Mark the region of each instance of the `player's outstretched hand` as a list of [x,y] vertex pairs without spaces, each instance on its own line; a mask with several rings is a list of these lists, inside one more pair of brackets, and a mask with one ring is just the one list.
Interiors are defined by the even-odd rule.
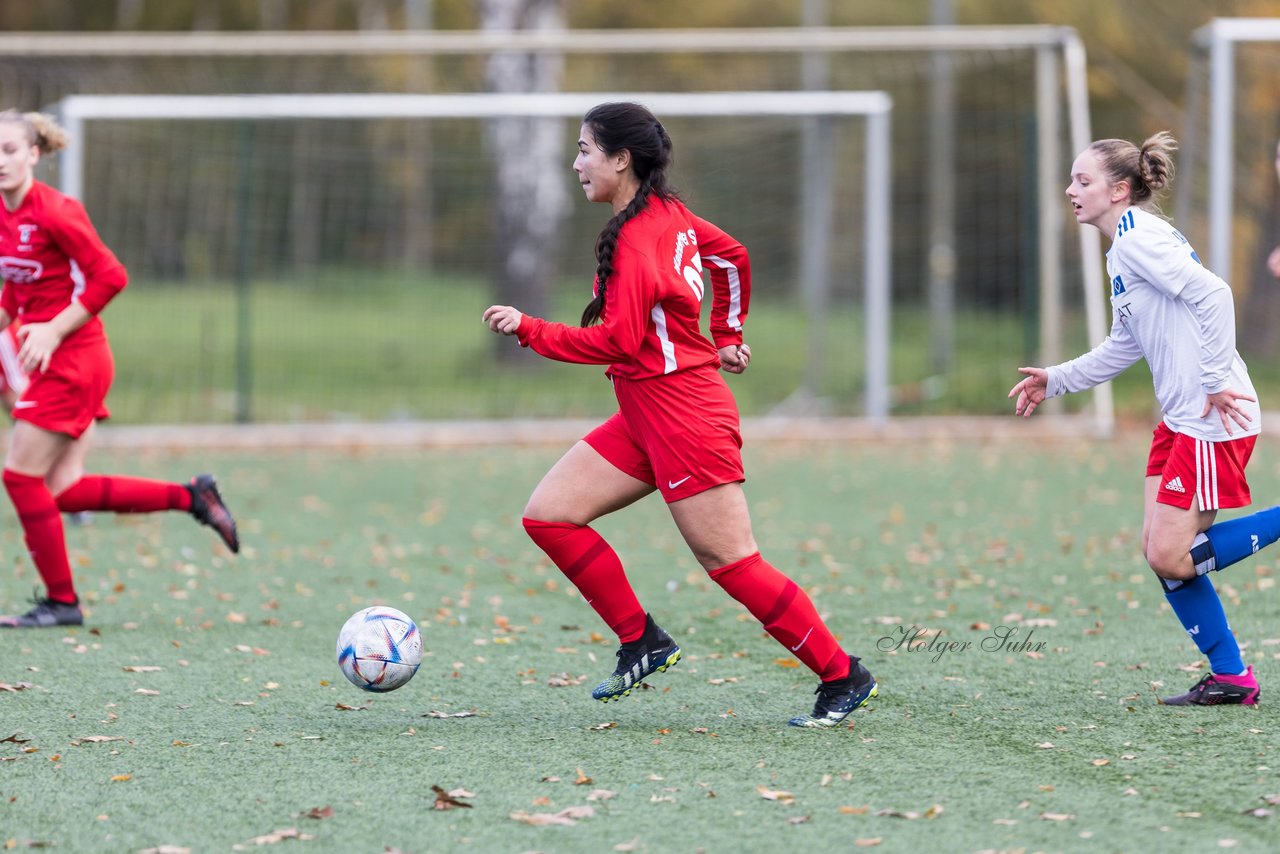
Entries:
[[1203,420],[1212,410],[1216,410],[1228,435],[1233,435],[1232,420],[1243,429],[1248,429],[1251,422],[1250,416],[1239,405],[1238,401],[1245,401],[1256,402],[1256,398],[1241,394],[1231,389],[1226,389],[1208,396],[1201,416]]
[[1274,277],[1280,278],[1280,247],[1275,247],[1268,256],[1267,265],[1268,269]]
[[1048,373],[1045,369],[1030,367],[1019,367],[1019,372],[1027,376],[1010,390],[1008,397],[1016,399],[1015,414],[1025,417],[1030,416],[1039,405],[1045,400],[1047,388]]
[[748,366],[751,356],[750,348],[747,344],[723,346],[718,350],[722,369],[731,373],[740,374],[744,372]]
[[520,325],[523,315],[519,310],[509,306],[494,305],[486,309],[483,314],[482,319],[494,333],[506,335],[515,335]]

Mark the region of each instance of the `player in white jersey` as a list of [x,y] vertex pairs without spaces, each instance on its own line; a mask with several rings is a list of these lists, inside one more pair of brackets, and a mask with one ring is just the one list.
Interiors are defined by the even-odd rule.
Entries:
[[1092,143],[1074,161],[1067,193],[1078,223],[1094,226],[1113,240],[1107,259],[1114,322],[1108,337],[1094,349],[1073,360],[1047,368],[1020,367],[1025,377],[1010,392],[1017,414],[1028,417],[1046,398],[1087,389],[1113,378],[1142,358],[1148,363],[1163,416],[1154,433],[1146,470],[1142,549],[1177,617],[1209,661],[1211,672],[1186,693],[1162,701],[1170,705],[1256,704],[1261,694],[1251,666],[1247,669],[1207,572],[1224,568],[1280,538],[1280,506],[1214,525],[1218,509],[1248,506],[1251,500],[1245,470],[1261,427],[1260,407],[1245,364],[1236,351],[1234,305],[1229,285],[1202,265],[1189,243],[1173,226],[1152,211],[1155,195],[1172,180],[1175,139],[1161,132],[1139,146],[1115,138]]

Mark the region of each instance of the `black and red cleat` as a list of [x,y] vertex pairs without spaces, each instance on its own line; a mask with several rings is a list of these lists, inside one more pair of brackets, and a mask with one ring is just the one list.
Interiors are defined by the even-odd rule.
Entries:
[[1260,698],[1260,690],[1250,665],[1245,675],[1239,676],[1212,674],[1207,675],[1188,691],[1183,694],[1161,700],[1162,705],[1184,706],[1189,705],[1256,705]]
[[233,553],[238,553],[240,546],[235,519],[223,501],[217,488],[215,476],[208,474],[202,474],[192,478],[187,487],[191,495],[191,506],[189,512],[197,521],[214,529]]
[[34,607],[25,614],[0,616],[0,628],[17,628],[50,627],[67,625],[76,626],[83,625],[83,613],[78,602],[66,603],[42,597],[33,598]]

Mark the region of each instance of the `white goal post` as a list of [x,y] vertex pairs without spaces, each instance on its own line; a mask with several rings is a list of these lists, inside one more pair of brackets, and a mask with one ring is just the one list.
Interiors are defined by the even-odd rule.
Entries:
[[83,194],[86,123],[96,119],[135,120],[171,120],[378,119],[393,118],[436,119],[522,117],[577,118],[601,102],[620,100],[642,102],[660,116],[839,116],[864,118],[865,147],[863,204],[866,216],[863,234],[865,294],[866,416],[874,422],[888,419],[890,408],[890,358],[891,271],[890,118],[893,103],[887,94],[877,91],[764,91],[703,93],[580,93],[411,95],[407,94],[171,95],[78,95],[65,98],[52,107],[78,144],[63,153],[59,177],[61,190],[77,198]]
[[[601,72],[601,90],[630,93],[667,88],[689,93],[718,78],[775,95],[778,84],[806,90],[884,91],[895,100],[893,154],[900,221],[889,250],[897,254],[895,303],[926,313],[930,337],[924,348],[895,355],[889,408],[927,409],[934,379],[963,398],[993,380],[969,364],[950,363],[959,340],[972,347],[987,293],[997,290],[983,267],[1019,278],[1014,305],[1025,333],[1019,347],[1008,329],[996,334],[1003,350],[1036,351],[1041,364],[1064,359],[1065,336],[1096,343],[1106,334],[1106,291],[1099,234],[1065,221],[1061,189],[1066,162],[1091,140],[1085,46],[1072,27],[1037,25],[592,30],[111,33],[0,33],[0,86],[46,104],[85,93],[190,93],[193,98],[236,92],[366,92],[372,78],[383,91],[427,92],[456,77],[457,92],[485,90],[470,61],[500,54],[551,56]],[[821,202],[803,207],[794,264],[770,261],[794,289],[811,327],[827,308],[823,289],[835,286],[823,258],[830,258],[830,213]],[[999,212],[958,219],[955,188],[1007,163],[1025,171],[1000,176],[1018,181],[1017,221],[999,222]],[[816,409],[791,411],[822,414],[827,399],[841,412],[859,388],[822,377],[824,346],[821,331],[812,341],[796,391],[820,394]],[[149,273],[206,262],[200,251],[225,237],[211,230],[209,239],[155,255]],[[158,236],[166,248],[183,222],[207,220],[188,200],[172,228],[126,214],[133,233]],[[404,227],[368,250],[391,258],[431,209],[415,201],[406,208]],[[1111,432],[1114,422],[1110,383],[1094,389],[1086,416],[1100,436]],[[684,56],[698,63],[700,74],[683,76],[669,61],[664,83],[649,83],[650,57],[667,60]],[[1082,298],[1069,309],[1063,299],[1074,268],[1081,274]],[[821,140],[805,135],[800,163],[825,152]],[[799,195],[808,200],[823,182],[806,173]],[[975,105],[981,110],[957,124],[954,111]],[[1079,307],[1085,314],[1082,330],[1064,312]],[[298,257],[311,264],[317,251],[304,244]],[[229,202],[223,198],[209,216],[224,215]],[[779,164],[793,171],[797,159],[788,153]],[[907,323],[908,313],[894,310],[894,323]],[[307,147],[302,170],[318,157]],[[109,181],[94,168],[91,185]],[[858,409],[865,414],[877,401],[864,399]],[[431,79],[403,78],[403,68]],[[315,196],[306,178],[295,187]]]
[[[1206,156],[1208,163],[1208,227],[1207,260],[1219,274],[1230,281],[1232,277],[1233,214],[1236,104],[1235,65],[1237,44],[1259,42],[1280,42],[1280,18],[1216,18],[1193,34],[1192,47],[1208,56],[1208,135]],[[1197,139],[1190,129],[1199,105],[1200,92],[1193,88],[1188,95],[1188,131],[1184,133],[1184,146],[1194,157]],[[1197,82],[1194,72],[1189,79],[1189,89]],[[1187,211],[1179,210],[1179,219],[1186,217]],[[1186,208],[1183,194],[1179,208]],[[1181,187],[1190,187],[1190,182],[1185,179]],[[1203,62],[1203,57],[1192,57]]]

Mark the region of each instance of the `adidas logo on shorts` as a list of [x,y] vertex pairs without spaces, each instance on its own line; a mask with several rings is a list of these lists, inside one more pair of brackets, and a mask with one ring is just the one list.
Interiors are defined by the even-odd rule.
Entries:
[[1164,488],[1170,492],[1185,493],[1186,491],[1182,483],[1180,476],[1176,476],[1165,484]]

